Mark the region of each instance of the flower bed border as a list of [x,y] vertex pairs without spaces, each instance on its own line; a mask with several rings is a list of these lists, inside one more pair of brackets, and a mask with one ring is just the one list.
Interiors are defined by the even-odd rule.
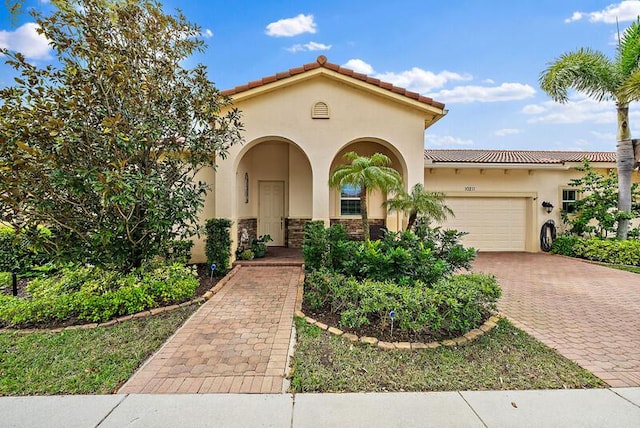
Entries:
[[473,329],[461,336],[452,339],[448,339],[426,343],[420,342],[391,342],[381,341],[377,338],[368,336],[358,336],[352,333],[345,332],[334,326],[330,326],[305,315],[302,310],[302,305],[304,289],[304,274],[302,274],[298,286],[295,316],[305,320],[308,324],[313,325],[336,336],[342,337],[353,343],[362,343],[376,346],[380,349],[389,351],[397,349],[403,350],[435,349],[441,346],[450,347],[464,345],[473,341],[487,333],[497,326],[501,316],[497,314],[490,316],[480,327]]
[[235,266],[215,285],[201,296],[189,300],[182,303],[166,306],[154,308],[133,314],[123,316],[101,323],[89,323],[72,325],[64,327],[50,328],[13,328],[7,327],[0,329],[0,333],[8,333],[12,332],[19,333],[55,333],[69,330],[90,329],[102,327],[107,327],[135,319],[145,318],[196,304],[200,305],[206,302],[219,292],[238,271],[241,266]]

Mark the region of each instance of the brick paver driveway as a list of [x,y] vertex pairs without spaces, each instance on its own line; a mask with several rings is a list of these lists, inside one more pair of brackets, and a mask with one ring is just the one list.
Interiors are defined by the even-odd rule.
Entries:
[[503,295],[498,308],[516,325],[592,372],[613,387],[628,386],[640,386],[640,275],[608,268],[560,256],[545,254],[511,253],[481,253],[474,264],[474,270],[495,274],[503,288]]
[[119,393],[282,393],[297,292],[297,286],[302,274],[301,266],[243,266],[220,292],[207,301],[119,391]]

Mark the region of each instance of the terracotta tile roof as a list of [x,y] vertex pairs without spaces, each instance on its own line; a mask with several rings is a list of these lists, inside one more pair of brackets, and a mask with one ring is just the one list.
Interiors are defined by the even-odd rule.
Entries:
[[491,150],[466,150],[445,149],[441,150],[425,150],[425,160],[429,160],[435,163],[512,163],[517,164],[521,163],[526,164],[562,164],[566,162],[581,162],[585,158],[592,162],[616,162],[616,152],[610,152],[546,151]]
[[445,105],[430,98],[394,85],[390,83],[379,80],[332,63],[327,62],[327,58],[321,54],[315,62],[306,64],[300,67],[295,68],[282,72],[223,91],[221,92],[225,95],[231,96],[251,89],[291,77],[304,72],[322,67],[352,78],[368,83],[397,94],[402,95],[422,103],[427,104],[440,109],[444,109]]

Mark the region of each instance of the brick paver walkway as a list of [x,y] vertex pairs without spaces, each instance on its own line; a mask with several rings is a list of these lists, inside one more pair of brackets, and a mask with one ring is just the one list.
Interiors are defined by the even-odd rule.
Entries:
[[302,272],[300,266],[243,266],[222,290],[203,305],[118,392],[123,393],[282,393],[296,300],[297,286]]
[[474,270],[493,273],[498,279],[504,291],[498,308],[516,325],[592,372],[613,387],[630,386],[640,386],[640,275],[621,271],[563,257],[545,254],[507,253],[481,253],[474,264]]

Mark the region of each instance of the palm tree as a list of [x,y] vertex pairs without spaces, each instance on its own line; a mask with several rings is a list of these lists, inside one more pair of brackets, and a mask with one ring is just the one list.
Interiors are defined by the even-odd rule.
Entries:
[[401,211],[408,215],[408,219],[407,230],[411,230],[415,222],[419,215],[425,217],[438,221],[442,221],[446,219],[448,215],[454,215],[452,210],[444,204],[445,194],[440,192],[431,192],[425,191],[423,184],[417,183],[412,188],[411,193],[401,190],[395,197],[384,202],[384,206],[391,211]]
[[622,213],[618,221],[617,238],[627,239],[629,228],[629,221],[624,214],[631,212],[631,178],[633,170],[640,160],[640,146],[635,140],[631,140],[631,133],[629,125],[629,102],[640,99],[640,89],[629,90],[633,82],[640,82],[640,19],[628,27],[620,38],[615,59],[611,60],[601,52],[587,48],[583,48],[563,54],[549,65],[540,77],[541,88],[555,101],[563,103],[568,102],[568,89],[573,89],[599,101],[613,100],[616,104],[617,112],[617,167],[619,187],[618,194],[618,210]]
[[385,155],[380,153],[376,153],[370,157],[360,156],[354,152],[348,152],[343,157],[349,164],[339,165],[332,174],[329,181],[329,186],[341,189],[346,185],[357,186],[360,190],[360,210],[365,241],[369,242],[370,238],[367,205],[367,199],[368,195],[372,190],[377,189],[385,192],[400,189],[402,184],[402,179],[399,173],[390,166],[391,162],[390,158]]

